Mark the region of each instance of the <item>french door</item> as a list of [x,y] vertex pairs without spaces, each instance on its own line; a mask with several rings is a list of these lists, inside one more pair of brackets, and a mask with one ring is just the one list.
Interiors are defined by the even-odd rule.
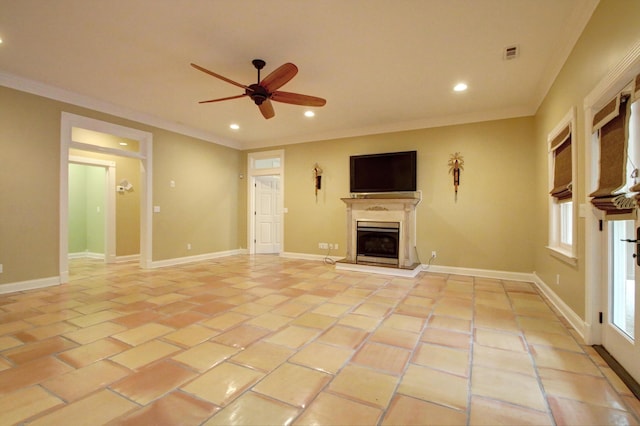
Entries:
[[640,222],[636,220],[621,220],[608,222],[608,283],[604,297],[606,301],[603,334],[603,345],[607,350],[625,369],[636,381],[640,383],[640,323],[638,311],[640,300],[638,281],[640,281]]

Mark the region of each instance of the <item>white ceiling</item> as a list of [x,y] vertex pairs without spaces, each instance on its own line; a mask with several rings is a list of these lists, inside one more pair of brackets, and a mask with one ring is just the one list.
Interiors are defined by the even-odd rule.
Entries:
[[[239,148],[250,148],[534,114],[597,4],[595,0],[145,0],[0,0],[0,83],[87,106]],[[199,105],[200,100],[243,94],[241,89],[189,67],[191,61],[242,84],[256,83],[257,74],[250,61],[256,57],[267,61],[262,77],[287,61],[297,65],[300,73],[280,90],[324,97],[328,102],[311,119],[303,117],[304,107],[273,102],[276,116],[266,121],[249,98]],[[514,60],[503,60],[503,48],[518,44],[521,56]],[[452,87],[461,80],[469,85],[468,91],[454,94]],[[242,128],[235,132],[228,127],[237,122]]]

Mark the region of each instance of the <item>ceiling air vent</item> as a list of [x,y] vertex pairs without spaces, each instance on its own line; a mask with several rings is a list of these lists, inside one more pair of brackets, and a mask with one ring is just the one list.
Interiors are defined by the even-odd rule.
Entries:
[[506,60],[511,60],[517,58],[519,55],[519,47],[516,45],[505,47],[503,57]]

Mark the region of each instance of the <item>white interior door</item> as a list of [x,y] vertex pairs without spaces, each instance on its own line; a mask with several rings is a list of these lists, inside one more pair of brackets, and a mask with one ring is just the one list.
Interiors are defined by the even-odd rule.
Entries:
[[280,176],[255,176],[255,253],[261,254],[274,253],[279,253],[281,249],[280,234],[281,236],[281,227],[280,197]]
[[638,282],[640,278],[640,229],[640,222],[632,220],[609,222],[608,226],[609,230],[608,283],[605,296],[606,304],[606,312],[603,331],[603,345],[607,350],[625,369],[636,381],[640,382],[640,344],[639,340],[640,322],[637,308],[640,304],[638,288]]

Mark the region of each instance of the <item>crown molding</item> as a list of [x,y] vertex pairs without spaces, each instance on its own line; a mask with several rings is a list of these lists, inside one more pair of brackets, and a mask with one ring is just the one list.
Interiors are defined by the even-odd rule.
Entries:
[[240,145],[236,142],[174,122],[151,115],[128,109],[124,107],[43,83],[0,71],[0,86],[6,87],[81,107],[115,116],[147,125],[170,131],[220,145],[236,149],[241,149]]

